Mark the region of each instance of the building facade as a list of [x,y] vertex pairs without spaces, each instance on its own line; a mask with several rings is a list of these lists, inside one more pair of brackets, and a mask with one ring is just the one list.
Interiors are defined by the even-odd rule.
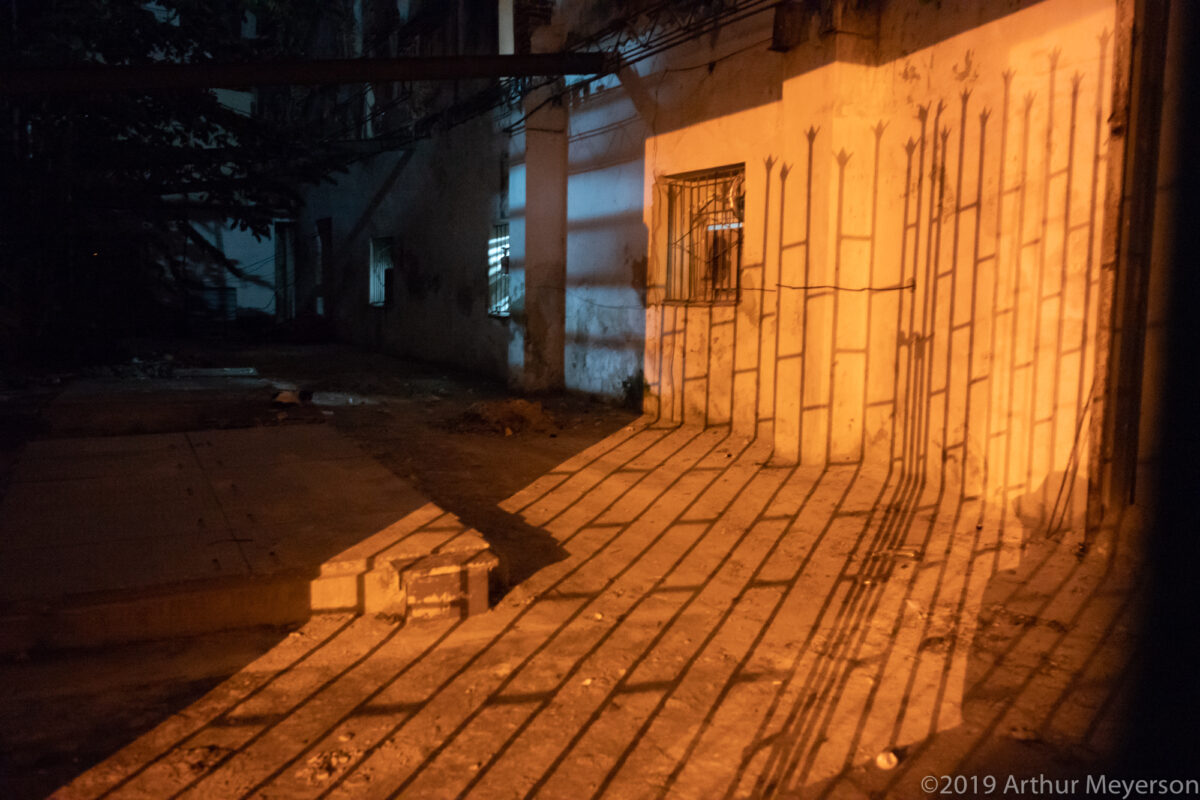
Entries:
[[[1032,526],[1074,525],[1112,468],[1114,378],[1108,366],[1128,303],[1112,265],[1121,257],[1129,104],[1134,3],[1112,0],[1017,2],[905,2],[521,3],[446,4],[438,37],[417,36],[416,54],[601,50],[620,56],[618,67],[606,75],[446,84],[402,104],[408,122],[375,139],[379,150],[329,185],[312,190],[296,227],[297,297],[331,316],[340,335],[366,345],[480,371],[526,391],[562,389],[631,400],[665,424],[728,425],[734,435],[769,439],[779,463],[875,465],[990,502]],[[369,104],[365,118],[384,118]]]

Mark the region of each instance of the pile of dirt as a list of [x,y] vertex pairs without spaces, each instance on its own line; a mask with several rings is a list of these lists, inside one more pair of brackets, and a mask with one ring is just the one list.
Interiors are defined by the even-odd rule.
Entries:
[[447,427],[455,431],[512,435],[523,431],[546,432],[558,430],[559,426],[539,402],[516,398],[512,399],[478,401],[469,406],[465,411],[449,420]]
[[151,358],[142,358],[134,357],[127,362],[87,366],[78,371],[81,376],[91,378],[112,378],[135,379],[168,378],[172,376],[175,365],[171,354],[157,355]]

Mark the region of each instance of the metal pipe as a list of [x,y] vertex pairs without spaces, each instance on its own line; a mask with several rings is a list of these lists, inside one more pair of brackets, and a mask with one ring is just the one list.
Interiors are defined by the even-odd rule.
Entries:
[[235,88],[262,85],[311,85],[395,81],[448,80],[507,77],[602,74],[612,70],[613,62],[605,53],[594,52],[510,55],[440,56],[393,58],[339,59],[235,64],[189,64],[111,65],[91,64],[65,68],[0,69],[0,95],[204,88]]

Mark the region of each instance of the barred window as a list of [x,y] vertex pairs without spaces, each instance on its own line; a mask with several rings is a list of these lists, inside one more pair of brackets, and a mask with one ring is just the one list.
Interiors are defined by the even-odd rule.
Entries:
[[509,223],[505,221],[494,223],[488,245],[488,313],[493,316],[506,317],[510,316],[509,264],[510,246]]
[[369,303],[373,306],[384,306],[389,302],[391,293],[390,289],[393,278],[393,270],[395,243],[394,237],[377,237],[371,239],[370,246],[369,281]]
[[745,175],[744,165],[734,165],[667,177],[668,232],[666,299],[670,301],[703,302],[737,302],[742,250]]

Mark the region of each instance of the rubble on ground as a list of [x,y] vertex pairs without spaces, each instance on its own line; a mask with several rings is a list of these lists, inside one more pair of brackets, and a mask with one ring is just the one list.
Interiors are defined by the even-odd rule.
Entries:
[[545,432],[558,430],[559,426],[540,402],[514,398],[510,399],[478,401],[472,404],[462,413],[448,420],[447,428],[459,432],[493,433],[503,435],[510,435],[524,431]]

